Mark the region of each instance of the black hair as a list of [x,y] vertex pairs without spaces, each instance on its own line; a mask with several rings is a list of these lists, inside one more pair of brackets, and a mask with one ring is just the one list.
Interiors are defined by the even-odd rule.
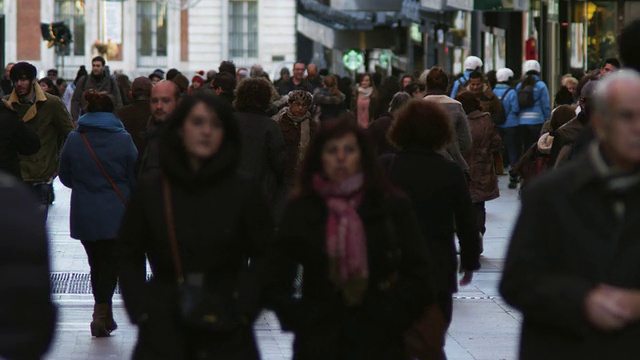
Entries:
[[233,61],[227,60],[223,61],[222,61],[218,68],[219,72],[225,72],[229,73],[235,77],[236,75],[236,67]]
[[484,75],[479,71],[474,71],[470,73],[469,78],[470,79],[479,79],[484,80]]
[[17,62],[13,67],[10,72],[10,78],[12,82],[16,82],[19,78],[25,78],[30,81],[36,78],[37,74],[37,70],[35,66],[27,62]]
[[101,56],[97,56],[93,58],[91,62],[93,65],[93,62],[100,61],[102,63],[103,67],[106,63],[105,59]]
[[165,75],[166,80],[171,80],[175,78],[179,73],[180,75],[180,71],[174,68],[167,70],[166,77]]
[[233,93],[237,85],[237,81],[235,77],[228,73],[224,72],[214,75],[212,84],[214,89],[221,88],[223,92],[234,94]]
[[85,66],[83,65],[81,66],[80,66],[78,70],[75,78],[73,82],[73,83],[77,85],[77,82],[83,77],[88,75],[88,73]]
[[616,68],[620,68],[621,66],[620,61],[616,58],[607,58],[603,63],[601,67],[602,68],[603,68],[608,64],[609,64]]

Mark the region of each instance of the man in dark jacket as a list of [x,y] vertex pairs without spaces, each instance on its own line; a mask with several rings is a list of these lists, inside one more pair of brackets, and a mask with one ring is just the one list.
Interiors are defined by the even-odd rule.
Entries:
[[467,118],[461,103],[449,97],[446,92],[449,83],[448,76],[442,67],[433,67],[429,72],[426,79],[427,93],[423,100],[432,101],[439,104],[449,115],[451,123],[456,135],[456,141],[451,142],[446,148],[446,152],[450,155],[451,159],[459,165],[464,172],[468,171],[469,167],[461,154],[471,149],[471,134]]
[[151,118],[150,101],[151,91],[153,86],[151,81],[146,77],[138,77],[133,82],[131,88],[131,95],[133,99],[133,103],[123,107],[118,111],[118,117],[122,122],[126,130],[130,134],[138,152],[141,152],[144,146],[144,136],[150,116]]
[[37,134],[29,130],[25,123],[19,118],[15,112],[8,108],[8,104],[0,104],[0,170],[8,173],[20,179],[22,179],[18,154],[23,155],[31,155],[37,152],[40,147],[40,142]]
[[146,131],[144,136],[145,142],[144,148],[139,151],[138,168],[138,177],[141,177],[150,172],[157,171],[160,169],[160,140],[161,134],[167,123],[167,121],[176,109],[180,96],[180,90],[176,84],[172,81],[162,80],[151,91],[150,108],[152,116],[149,119]]
[[19,62],[11,69],[11,77],[16,89],[10,95],[4,98],[16,112],[19,118],[26,123],[29,129],[39,135],[40,148],[35,154],[27,156],[20,156],[20,162],[21,172],[23,180],[33,188],[42,204],[45,216],[54,191],[52,184],[58,170],[59,164],[59,155],[63,144],[69,132],[74,128],[66,108],[59,97],[44,92],[37,83],[36,74],[36,68],[31,64],[24,62]]
[[213,93],[227,101],[229,105],[233,106],[233,103],[235,98],[234,93],[237,83],[236,79],[228,73],[224,72],[214,74],[213,80],[211,83],[211,88]]
[[48,246],[45,227],[38,209],[38,204],[32,193],[12,176],[0,172],[0,229],[0,273],[3,279],[0,283],[0,359],[40,359],[47,350],[53,337],[56,314],[55,308],[50,299]]
[[79,116],[83,114],[83,98],[84,92],[91,89],[95,89],[97,91],[105,91],[112,95],[116,104],[116,110],[123,106],[120,90],[114,78],[109,74],[105,65],[105,60],[102,56],[97,56],[92,59],[92,70],[90,74],[77,81],[76,86],[71,103],[71,113],[73,120],[77,122]]
[[592,122],[597,138],[582,157],[532,183],[523,193],[523,207],[511,239],[500,290],[505,300],[524,314],[520,346],[520,359],[620,359],[637,357],[640,334],[640,279],[639,275],[640,240],[640,155],[640,74],[623,70],[599,82],[594,99],[595,104]]
[[276,220],[281,215],[276,206],[282,205],[283,178],[286,159],[286,147],[282,133],[277,123],[265,114],[269,106],[271,98],[271,86],[265,78],[250,78],[242,81],[237,88],[236,110],[234,114],[240,129],[242,149],[238,170],[239,174],[259,184],[270,205],[274,209]]
[[15,64],[16,63],[8,63],[5,67],[5,74],[0,80],[0,89],[2,92],[2,96],[9,95],[13,90],[13,84],[10,77],[10,73],[12,68]]
[[277,89],[280,95],[286,95],[290,92],[294,90],[305,90],[313,94],[313,86],[304,78],[305,66],[304,62],[299,61],[294,64],[293,69],[293,77],[288,81],[284,81],[279,84]]

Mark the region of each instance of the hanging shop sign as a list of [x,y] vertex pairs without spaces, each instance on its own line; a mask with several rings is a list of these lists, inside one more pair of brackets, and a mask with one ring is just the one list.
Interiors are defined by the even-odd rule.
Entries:
[[356,71],[359,68],[364,64],[364,56],[362,52],[352,49],[345,53],[342,58],[344,67],[352,71]]

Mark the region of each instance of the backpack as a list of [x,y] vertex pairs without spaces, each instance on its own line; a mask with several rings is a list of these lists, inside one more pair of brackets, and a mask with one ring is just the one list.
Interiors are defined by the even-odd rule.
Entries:
[[504,111],[504,107],[502,103],[507,94],[512,90],[514,90],[512,88],[508,88],[505,92],[500,98],[500,103],[503,109],[503,111],[499,113],[499,115],[492,117],[495,124],[498,125],[502,125],[507,122],[506,121],[507,119],[507,115]]
[[530,108],[534,107],[537,101],[534,96],[535,84],[540,80],[536,80],[536,82],[531,85],[521,86],[521,88],[517,90],[517,96],[519,107],[522,111],[522,109]]

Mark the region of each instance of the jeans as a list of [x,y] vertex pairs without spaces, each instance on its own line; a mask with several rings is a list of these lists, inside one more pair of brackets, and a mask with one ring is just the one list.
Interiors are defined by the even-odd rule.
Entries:
[[477,202],[473,204],[475,208],[476,212],[476,215],[478,230],[484,235],[486,231],[486,215],[485,202],[483,201],[481,202]]
[[534,125],[519,125],[518,128],[521,134],[522,144],[524,151],[528,150],[532,145],[538,141],[543,124],[538,124]]
[[35,195],[40,206],[39,208],[43,215],[45,223],[46,223],[48,213],[48,209],[51,199],[53,192],[53,184],[44,182],[26,182],[25,184],[30,185]]
[[117,269],[115,253],[115,239],[108,240],[86,241],[81,241],[87,254],[90,267],[92,291],[94,296],[95,303],[99,304],[104,303],[111,303],[117,282]]
[[512,169],[515,163],[519,160],[523,153],[522,139],[522,135],[518,129],[520,127],[516,126],[515,127],[499,128],[499,132],[502,138],[502,143],[506,145],[506,149],[508,161],[508,163]]

